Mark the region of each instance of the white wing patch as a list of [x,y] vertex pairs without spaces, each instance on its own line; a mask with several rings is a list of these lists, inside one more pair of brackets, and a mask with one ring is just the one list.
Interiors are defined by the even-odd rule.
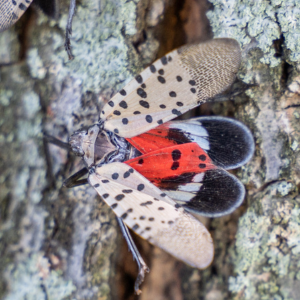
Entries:
[[18,20],[31,4],[32,0],[14,0],[16,1],[8,0],[1,0],[0,3],[0,32],[4,31],[5,30],[11,26]]
[[202,149],[206,151],[210,149],[209,143],[208,134],[207,130],[203,127],[202,127],[200,123],[193,120],[187,120],[183,122],[182,121],[174,122],[170,122],[169,128],[171,128],[180,129],[191,141],[192,142],[196,142]]
[[[176,208],[173,200],[169,198],[136,171],[124,164],[120,163],[113,163],[101,167],[97,167],[94,173],[89,174],[89,182],[95,188],[98,193],[114,211],[116,215],[122,218],[126,225],[135,231],[139,235],[190,265],[199,268],[205,268],[210,264],[213,258],[213,243],[210,235],[206,228],[196,219],[181,208]],[[147,192],[153,195],[149,195],[143,192]]]
[[105,120],[104,128],[115,133],[123,137],[129,138],[150,130],[158,125],[170,120],[195,107],[209,100],[229,87],[232,83],[238,70],[241,59],[241,53],[239,45],[234,39],[217,39],[196,45],[185,46],[168,54],[155,62],[151,66],[147,68],[109,101],[104,107],[99,118]]

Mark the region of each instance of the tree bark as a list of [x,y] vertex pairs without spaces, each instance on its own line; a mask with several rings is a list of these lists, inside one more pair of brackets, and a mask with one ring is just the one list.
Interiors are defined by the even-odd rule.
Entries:
[[[297,18],[296,1],[274,3],[232,0],[225,5],[213,0],[214,8],[205,16],[209,4],[200,0],[142,0],[138,1],[112,0],[82,0],[78,4],[73,23],[72,48],[75,59],[69,62],[64,48],[64,32],[67,19],[68,1],[60,1],[59,20],[50,20],[31,7],[13,28],[0,34],[0,146],[1,253],[0,276],[0,297],[6,299],[217,299],[298,299],[298,271],[300,231],[298,186],[300,181],[299,136],[299,112],[300,96],[299,62],[300,52],[299,28],[293,23]],[[256,140],[256,153],[250,163],[238,170],[236,174],[246,186],[248,192],[245,203],[231,215],[213,219],[200,219],[212,233],[215,246],[215,260],[208,269],[201,271],[189,267],[138,237],[134,238],[151,271],[146,276],[141,296],[133,296],[133,286],[137,273],[136,267],[118,228],[113,214],[90,187],[62,188],[63,181],[82,167],[83,163],[65,150],[49,144],[42,139],[45,132],[66,142],[71,134],[83,124],[87,126],[97,121],[101,107],[109,98],[156,58],[185,43],[212,38],[212,31],[215,37],[226,36],[237,39],[243,48],[243,60],[238,77],[240,81],[251,85],[246,93],[241,94],[233,101],[204,105],[191,112],[190,116],[202,114],[220,114],[237,118],[249,126]]]

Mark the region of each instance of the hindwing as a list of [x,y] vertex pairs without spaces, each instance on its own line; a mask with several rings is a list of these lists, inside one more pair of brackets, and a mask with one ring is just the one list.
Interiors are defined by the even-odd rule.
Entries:
[[[134,147],[144,154],[177,145],[195,142],[205,151],[216,166],[226,169],[233,169],[241,166],[248,162],[252,156],[254,151],[254,141],[251,133],[245,125],[233,119],[221,117],[199,117],[197,118],[181,121],[176,121],[168,122],[138,136],[127,139]],[[184,159],[189,160],[188,155]]]

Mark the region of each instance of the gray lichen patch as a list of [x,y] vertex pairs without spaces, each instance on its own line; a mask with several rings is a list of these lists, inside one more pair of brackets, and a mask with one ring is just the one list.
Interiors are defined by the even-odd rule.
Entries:
[[6,275],[10,288],[10,294],[5,297],[4,300],[29,299],[64,299],[72,294],[75,288],[71,282],[62,278],[59,271],[51,270],[48,259],[42,256],[42,253],[37,253],[29,258],[27,260],[16,265],[9,265]]
[[231,37],[237,39],[244,48],[253,40],[257,42],[256,46],[261,49],[264,54],[260,61],[274,67],[280,64],[280,59],[275,56],[276,51],[273,45],[273,41],[279,39],[282,34],[285,39],[285,44],[287,60],[291,62],[297,62],[300,58],[300,29],[299,25],[300,11],[300,3],[296,0],[282,1],[284,0],[266,0],[260,1],[246,0],[234,0],[223,2],[215,0],[211,0],[214,6],[214,10],[207,13],[208,17],[212,25],[215,37]]
[[72,52],[75,57],[74,61],[69,61],[63,46],[64,42],[64,32],[67,20],[67,10],[63,15],[58,24],[62,31],[44,29],[38,40],[33,43],[33,47],[38,47],[40,40],[44,41],[45,46],[38,49],[44,53],[37,54],[36,48],[31,49],[28,62],[38,60],[39,55],[45,57],[48,52],[48,56],[44,62],[44,66],[50,75],[56,77],[56,80],[62,82],[67,77],[71,77],[78,81],[84,92],[90,90],[97,93],[106,89],[118,90],[127,82],[132,78],[132,74],[140,71],[141,65],[137,59],[128,59],[128,52],[136,53],[132,45],[127,42],[128,37],[136,33],[135,23],[136,15],[136,4],[132,1],[111,1],[107,0],[101,1],[101,6],[99,6],[100,1],[92,1],[86,0],[81,2],[77,7],[76,14],[73,19],[73,29],[71,41]]
[[253,209],[248,209],[247,213],[239,219],[239,228],[237,234],[237,241],[233,258],[235,262],[235,269],[236,275],[229,278],[229,287],[230,291],[243,296],[239,299],[295,299],[298,297],[293,297],[291,290],[287,289],[285,298],[282,293],[285,287],[282,282],[289,281],[291,285],[295,284],[297,280],[298,269],[300,252],[300,221],[299,198],[294,200],[290,197],[282,198],[277,198],[276,195],[281,188],[282,183],[270,185],[262,194],[256,196],[261,199],[261,213],[259,214]]
[[18,59],[20,48],[20,46],[18,40],[17,33],[15,32],[11,29],[10,29],[0,33],[0,46],[1,44],[0,53],[0,64],[8,64],[13,62],[17,62],[19,58]]

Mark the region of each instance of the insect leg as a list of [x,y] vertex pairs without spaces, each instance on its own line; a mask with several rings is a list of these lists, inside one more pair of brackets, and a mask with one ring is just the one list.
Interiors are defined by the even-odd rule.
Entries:
[[83,168],[68,178],[64,181],[63,186],[67,188],[71,188],[82,185],[88,184],[87,178],[81,179],[80,178],[88,173],[88,169],[87,168]]
[[45,133],[44,134],[44,138],[45,142],[53,144],[63,149],[67,149],[65,150],[70,151],[71,149],[70,144],[68,143],[63,142],[60,140],[52,136]]
[[117,216],[117,220],[121,229],[123,235],[128,245],[129,249],[132,254],[134,259],[137,263],[139,271],[135,284],[134,289],[135,287],[135,292],[138,296],[141,292],[142,291],[138,288],[144,280],[145,274],[145,272],[149,273],[149,269],[139,252],[131,236],[127,227],[123,222],[122,218],[118,217]]
[[72,20],[75,13],[76,4],[76,0],[70,0],[70,4],[68,18],[66,29],[65,44],[65,49],[68,55],[70,61],[71,60],[75,57],[72,55],[71,46],[70,48],[71,43],[70,41],[70,37],[72,34]]

